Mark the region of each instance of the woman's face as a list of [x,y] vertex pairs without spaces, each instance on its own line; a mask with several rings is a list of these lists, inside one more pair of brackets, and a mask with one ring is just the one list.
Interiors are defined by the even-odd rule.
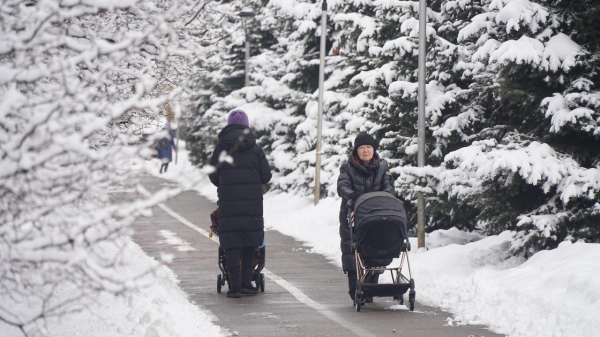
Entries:
[[357,150],[358,155],[361,161],[365,162],[363,163],[367,163],[373,158],[374,152],[374,148],[370,145],[361,145]]

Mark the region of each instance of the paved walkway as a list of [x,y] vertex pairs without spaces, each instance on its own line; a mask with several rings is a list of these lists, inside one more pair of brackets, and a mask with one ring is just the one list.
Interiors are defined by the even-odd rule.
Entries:
[[[360,312],[356,312],[348,295],[346,276],[335,266],[318,254],[308,253],[303,245],[292,238],[275,231],[266,231],[266,285],[264,293],[239,299],[228,299],[225,294],[227,286],[221,294],[217,293],[216,287],[219,270],[217,263],[218,245],[201,232],[208,230],[210,212],[215,208],[215,204],[194,192],[186,192],[154,209],[152,217],[139,219],[134,225],[134,239],[150,256],[157,256],[163,251],[174,255],[173,263],[169,267],[179,276],[181,288],[189,295],[189,299],[212,313],[216,323],[233,335],[262,337],[277,336],[455,336],[499,336],[480,326],[447,326],[447,318],[452,316],[435,308],[425,306],[417,302],[415,311],[386,309],[395,304],[388,298],[375,298],[375,303],[366,305]],[[150,191],[157,190],[169,182],[152,177],[141,177],[142,184]],[[168,240],[169,235],[174,235],[184,241]]]

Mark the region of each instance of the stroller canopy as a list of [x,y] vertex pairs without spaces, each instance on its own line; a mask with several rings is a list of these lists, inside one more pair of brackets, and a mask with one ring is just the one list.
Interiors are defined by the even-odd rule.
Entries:
[[372,192],[361,195],[354,204],[354,219],[353,223],[354,229],[353,241],[360,250],[365,258],[387,258],[398,257],[401,252],[402,243],[408,238],[407,233],[407,220],[405,211],[402,202],[389,193],[385,192]]

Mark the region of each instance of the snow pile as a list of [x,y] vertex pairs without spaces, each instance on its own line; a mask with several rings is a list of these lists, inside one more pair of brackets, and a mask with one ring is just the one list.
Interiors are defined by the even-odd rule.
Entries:
[[[86,302],[82,311],[63,316],[47,318],[46,325],[36,327],[47,336],[81,336],[92,337],[115,336],[150,337],[167,336],[171,337],[214,336],[223,336],[219,327],[212,323],[210,317],[195,305],[191,304],[187,296],[178,286],[178,281],[175,274],[166,266],[159,266],[155,271],[155,277],[146,279],[146,286],[125,296],[116,296],[106,293],[102,293],[93,301]],[[140,247],[128,238],[123,238],[126,242],[123,254],[125,266],[122,271],[126,273],[139,273],[156,265],[156,261],[145,254]],[[4,337],[21,337],[22,333],[18,330],[0,323],[0,334]],[[61,293],[68,293],[70,289],[61,289]]]
[[[426,235],[426,241],[429,251],[416,253],[417,242],[415,237],[410,239],[414,251],[410,254],[411,267],[417,287],[417,299],[423,303],[443,308],[454,314],[454,324],[485,324],[496,332],[514,336],[595,336],[600,326],[597,314],[600,310],[600,271],[597,267],[600,260],[600,244],[563,242],[557,249],[539,252],[528,260],[512,256],[509,251],[509,245],[514,233],[508,231],[496,236],[484,237],[478,234],[462,232],[455,228],[448,230],[440,230]],[[265,215],[266,227],[294,237],[311,247],[310,252],[322,254],[341,268],[338,227],[339,199],[327,198],[314,207],[311,199],[282,193],[266,195],[265,204]]]
[[508,248],[513,233],[505,232],[500,235],[490,237],[465,245],[450,245],[420,254],[411,254],[411,265],[417,285],[418,300],[448,310],[456,315],[454,320],[466,324],[486,324],[494,331],[512,336],[595,336],[600,326],[597,314],[600,310],[600,272],[597,267],[600,256],[600,245],[595,244],[563,242],[557,249],[539,252],[524,263],[520,258],[509,257]]
[[471,233],[464,232],[457,229],[454,227],[448,230],[438,230],[426,235],[427,248],[434,248],[446,246],[452,244],[457,244],[462,245],[480,240],[486,237],[475,232]]

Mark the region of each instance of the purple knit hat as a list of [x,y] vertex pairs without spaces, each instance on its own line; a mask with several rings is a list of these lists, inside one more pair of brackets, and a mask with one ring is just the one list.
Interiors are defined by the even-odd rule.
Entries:
[[228,117],[228,125],[236,124],[237,125],[242,125],[248,127],[249,127],[249,120],[247,114],[243,111],[239,109],[236,109],[231,112]]

